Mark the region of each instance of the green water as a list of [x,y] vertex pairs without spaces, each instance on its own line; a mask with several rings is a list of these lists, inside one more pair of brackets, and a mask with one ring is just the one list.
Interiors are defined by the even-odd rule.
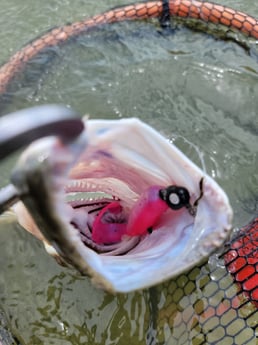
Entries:
[[[241,226],[257,215],[258,203],[258,122],[256,113],[258,106],[258,62],[241,47],[230,41],[224,42],[203,34],[184,29],[177,30],[173,33],[161,34],[157,23],[132,23],[115,25],[83,37],[58,51],[58,58],[50,61],[42,74],[37,73],[37,80],[32,80],[31,69],[28,70],[28,83],[17,89],[12,100],[5,108],[6,113],[25,107],[45,103],[61,103],[71,106],[83,114],[89,114],[91,118],[139,117],[149,123],[175,142],[191,158],[200,164],[194,147],[198,148],[202,155],[207,172],[217,180],[228,194],[235,213],[234,226]],[[40,243],[20,228],[11,217],[6,216],[0,220],[0,261],[1,265],[0,286],[0,300],[14,333],[22,344],[30,345],[47,344],[157,344],[152,290],[124,295],[112,296],[93,287],[88,279],[79,277],[75,272],[61,268],[46,254]],[[120,1],[81,1],[57,0],[35,1],[2,0],[0,10],[0,38],[1,46],[0,63],[5,61],[23,45],[51,27],[75,21],[124,3]],[[258,4],[248,1],[223,1],[223,3],[258,17]],[[0,186],[6,184],[14,158],[2,162]],[[164,331],[168,340],[174,328],[170,325]],[[162,308],[161,302],[156,308]]]

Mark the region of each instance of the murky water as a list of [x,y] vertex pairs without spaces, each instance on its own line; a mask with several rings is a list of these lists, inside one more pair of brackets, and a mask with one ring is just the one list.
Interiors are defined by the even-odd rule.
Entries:
[[[23,88],[17,88],[11,101],[4,109],[6,113],[24,107],[45,103],[62,103],[71,106],[83,114],[87,113],[93,118],[139,117],[149,123],[175,142],[182,150],[200,165],[194,146],[201,152],[207,172],[215,178],[227,192],[235,212],[234,225],[240,226],[246,223],[257,213],[258,205],[258,124],[256,112],[258,108],[258,59],[249,55],[245,49],[230,41],[225,42],[200,33],[181,28],[172,32],[161,32],[157,23],[124,23],[107,27],[99,32],[86,35],[65,47],[57,50],[57,57],[47,62],[42,72],[35,63],[28,70]],[[174,321],[163,324],[161,320],[166,304],[163,300],[169,294],[167,285],[157,287],[156,294],[153,289],[131,294],[112,296],[93,287],[88,279],[79,277],[75,272],[61,268],[46,254],[40,243],[20,228],[12,217],[4,216],[0,224],[0,261],[1,265],[0,288],[0,300],[14,333],[22,344],[30,345],[47,344],[158,344],[159,339],[171,345]],[[23,45],[51,27],[84,18],[125,2],[119,1],[80,1],[60,0],[34,1],[2,0],[0,11],[2,20],[0,24],[1,62],[3,62]],[[250,1],[223,1],[227,5],[245,11],[258,18],[258,5]],[[1,164],[1,187],[7,182],[9,173],[15,157]],[[181,344],[188,344],[187,340],[181,340]],[[154,308],[154,298],[159,302]]]

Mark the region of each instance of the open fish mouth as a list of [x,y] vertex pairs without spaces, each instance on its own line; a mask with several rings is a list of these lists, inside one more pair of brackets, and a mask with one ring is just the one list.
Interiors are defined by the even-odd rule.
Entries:
[[[214,180],[200,169],[172,144],[150,126],[135,118],[116,120],[85,120],[86,129],[78,140],[69,145],[56,138],[46,138],[32,144],[21,157],[13,173],[12,182],[21,192],[23,204],[18,203],[15,207],[19,222],[28,230],[43,241],[48,251],[63,262],[71,264],[83,274],[90,275],[96,284],[110,291],[127,292],[151,286],[177,275],[197,264],[223,243],[231,228],[232,212],[227,196]],[[187,201],[179,205],[179,197],[183,193]],[[113,232],[109,238],[109,231]]]

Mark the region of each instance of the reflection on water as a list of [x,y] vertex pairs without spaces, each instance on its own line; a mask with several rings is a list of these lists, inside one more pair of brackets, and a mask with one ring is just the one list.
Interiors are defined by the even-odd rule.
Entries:
[[[249,221],[257,212],[258,205],[257,140],[258,126],[256,113],[258,106],[257,62],[249,56],[245,50],[234,43],[215,40],[209,36],[183,29],[167,34],[158,32],[156,23],[132,23],[115,25],[81,38],[68,46],[57,50],[57,58],[50,61],[42,74],[39,64],[32,64],[26,73],[26,82],[23,88],[17,87],[11,102],[5,107],[5,112],[42,103],[64,103],[93,118],[111,118],[137,116],[149,123],[178,145],[187,155],[201,165],[194,146],[200,152],[207,172],[219,182],[228,194],[235,212],[235,225],[240,226]],[[202,276],[199,268],[178,279],[142,292],[113,296],[94,288],[88,279],[77,276],[74,271],[62,268],[46,255],[40,243],[22,230],[12,217],[2,217],[0,224],[0,259],[2,273],[0,277],[0,295],[1,305],[9,320],[13,332],[24,345],[49,344],[188,344],[187,336],[194,339],[193,344],[210,343],[223,332],[219,329],[213,334],[209,329],[213,326],[189,318],[190,306],[213,288],[207,281],[208,266],[202,267]],[[55,0],[50,2],[29,1],[25,3],[3,1],[0,11],[9,15],[10,23],[1,23],[1,43],[6,49],[1,56],[2,62],[27,41],[52,26],[79,19],[83,15],[96,13],[112,5],[122,4],[122,1],[89,1],[83,5],[83,10],[68,1]],[[247,331],[234,340],[235,344],[241,344],[242,339],[247,339],[252,345],[255,319],[244,325],[239,313],[235,327],[245,327]],[[9,172],[15,158],[2,163],[0,185],[7,183]],[[231,3],[232,6],[258,15],[258,9],[255,3],[251,9],[245,8],[246,4]],[[225,282],[229,293],[236,288],[228,276]],[[223,344],[231,344],[232,337],[225,333]],[[223,300],[219,290],[214,303]],[[242,313],[253,312],[252,306],[248,306]],[[185,319],[177,328],[179,318]],[[228,317],[235,320],[232,310]],[[187,329],[190,319],[193,329]],[[205,340],[203,333],[210,334]],[[197,314],[203,313],[197,308]],[[228,334],[232,331],[228,325]]]

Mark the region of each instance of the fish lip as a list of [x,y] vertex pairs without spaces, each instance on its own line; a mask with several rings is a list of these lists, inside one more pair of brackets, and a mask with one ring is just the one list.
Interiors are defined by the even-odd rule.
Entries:
[[[124,255],[100,255],[83,245],[79,235],[69,223],[68,218],[64,216],[60,202],[64,203],[64,192],[61,193],[63,199],[53,200],[53,204],[56,208],[58,213],[58,226],[64,226],[57,235],[49,228],[45,229],[47,238],[50,244],[56,248],[60,255],[66,259],[83,274],[90,274],[97,283],[108,291],[127,292],[144,288],[158,283],[179,274],[193,266],[223,243],[231,228],[232,212],[226,195],[217,184],[163,137],[153,129],[137,119],[124,119],[122,120],[88,120],[87,125],[88,146],[85,152],[81,152],[78,162],[69,172],[68,177],[79,181],[83,173],[83,166],[85,157],[95,164],[86,168],[85,179],[92,178],[91,173],[97,171],[96,177],[103,179],[111,192],[117,188],[118,199],[125,190],[125,185],[118,186],[114,181],[110,184],[107,175],[117,174],[117,167],[113,171],[109,166],[105,175],[96,158],[100,157],[107,163],[113,157],[120,162],[123,169],[129,167],[130,176],[125,176],[124,184],[131,185],[131,196],[122,201],[131,205],[140,193],[149,185],[166,185],[174,184],[186,186],[191,196],[191,204],[200,196],[199,185],[200,179],[204,177],[204,195],[198,205],[196,216],[192,217],[187,210],[181,210],[185,223],[184,228],[185,233],[183,242],[174,247],[175,241],[174,236],[180,232],[180,224],[168,223],[171,228],[173,224],[173,233],[167,238],[166,226],[148,236],[144,237],[131,253]],[[148,168],[140,185],[135,182],[135,176],[143,174],[146,165]],[[64,252],[60,246],[60,238],[68,244]],[[56,176],[53,166],[48,173],[50,177]],[[127,147],[126,138],[129,134],[131,140]],[[52,191],[51,184],[46,186],[49,190],[50,196]],[[159,156],[159,166],[153,159]],[[137,140],[141,140],[138,147],[134,147]],[[207,214],[207,225],[202,217]],[[218,216],[213,224],[214,216],[217,212]],[[132,153],[134,149],[137,153],[134,157]],[[179,265],[177,259],[179,255],[181,260]],[[72,254],[68,252],[68,247],[72,250]],[[152,154],[146,155],[146,150]],[[60,183],[57,189],[60,191]],[[138,169],[136,174],[134,168]],[[65,185],[62,181],[61,186]]]

